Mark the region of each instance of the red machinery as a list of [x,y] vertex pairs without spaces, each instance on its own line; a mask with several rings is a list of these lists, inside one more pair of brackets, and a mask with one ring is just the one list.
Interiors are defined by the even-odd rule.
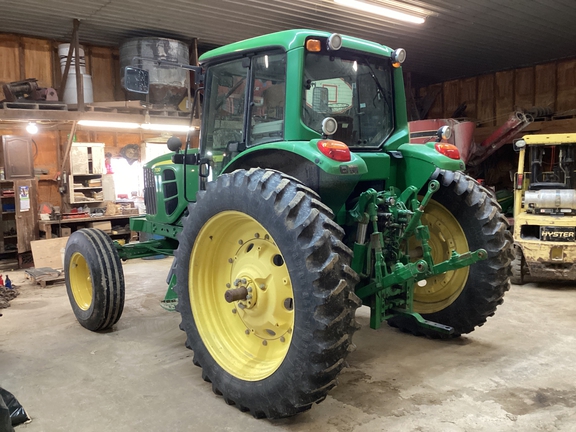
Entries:
[[437,132],[439,128],[446,125],[451,127],[452,131],[452,135],[448,142],[452,143],[459,149],[461,157],[468,166],[476,166],[480,164],[505,144],[511,143],[512,139],[532,121],[532,117],[519,111],[512,113],[506,122],[496,130],[487,138],[479,144],[475,142],[473,137],[476,126],[475,122],[467,121],[459,121],[455,119],[437,119],[413,121],[409,122],[410,134],[410,142],[415,143],[424,143],[436,140]]

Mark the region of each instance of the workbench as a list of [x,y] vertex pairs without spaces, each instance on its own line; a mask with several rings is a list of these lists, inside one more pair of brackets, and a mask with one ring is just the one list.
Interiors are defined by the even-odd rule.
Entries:
[[[44,221],[40,220],[38,223],[39,231],[45,233],[45,238],[50,239],[55,234],[60,237],[64,236],[62,228],[71,230],[65,234],[70,235],[70,233],[82,228],[88,228],[90,223],[110,221],[112,226],[117,225],[125,226],[129,224],[129,219],[135,215],[116,215],[112,216],[104,216],[81,218],[76,218]],[[108,233],[112,238],[117,237],[130,238],[131,231],[128,229],[122,229],[113,234],[112,233]]]

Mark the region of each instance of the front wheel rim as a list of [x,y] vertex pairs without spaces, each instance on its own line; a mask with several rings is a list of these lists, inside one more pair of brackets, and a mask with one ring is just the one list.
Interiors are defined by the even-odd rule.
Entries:
[[69,267],[70,283],[70,287],[76,304],[80,309],[85,311],[89,309],[93,300],[93,290],[90,271],[86,260],[82,254],[76,251],[71,257]]
[[[288,269],[279,248],[268,231],[252,217],[237,211],[226,211],[217,214],[208,220],[197,236],[190,259],[188,286],[193,317],[202,341],[216,362],[226,371],[237,378],[248,381],[259,381],[271,375],[279,368],[287,354],[294,329],[294,295]],[[228,303],[224,296],[226,291],[245,287],[248,293],[246,298]]]
[[[422,224],[428,226],[430,234],[429,244],[432,249],[432,257],[435,265],[450,258],[453,250],[461,254],[470,251],[466,235],[458,221],[448,209],[436,201],[431,200],[427,205],[422,216]],[[444,309],[453,303],[463,291],[469,276],[469,266],[433,276],[414,285],[414,311],[419,313],[430,314]],[[420,245],[413,237],[408,245],[411,251],[417,250]],[[419,260],[418,253],[410,255]]]

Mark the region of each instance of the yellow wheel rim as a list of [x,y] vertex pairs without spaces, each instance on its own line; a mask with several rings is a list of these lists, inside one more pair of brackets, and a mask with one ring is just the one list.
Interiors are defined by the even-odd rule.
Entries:
[[[432,256],[435,264],[449,259],[453,250],[461,254],[469,250],[466,236],[460,224],[448,209],[432,199],[425,209],[422,219],[423,224],[428,226],[430,234],[429,244],[432,249]],[[427,314],[439,311],[453,303],[462,291],[467,281],[469,273],[469,266],[437,275],[415,284],[414,289],[414,311],[420,313]],[[414,261],[422,257],[421,243],[412,237],[409,243],[410,255]]]
[[70,259],[69,269],[70,287],[75,301],[78,307],[83,310],[88,310],[92,303],[93,299],[93,290],[89,267],[83,255],[79,252],[75,252]]
[[[190,260],[189,281],[189,291],[192,310],[197,329],[207,349],[218,364],[230,374],[245,381],[258,381],[272,375],[282,363],[288,351],[294,326],[294,297],[291,281],[283,256],[271,235],[252,217],[238,211],[225,211],[214,216],[203,226],[194,244]],[[225,300],[225,292],[244,286],[249,294],[247,298],[229,303]]]

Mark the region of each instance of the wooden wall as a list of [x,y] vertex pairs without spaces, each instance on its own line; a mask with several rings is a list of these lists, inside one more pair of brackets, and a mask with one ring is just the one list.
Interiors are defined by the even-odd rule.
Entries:
[[501,124],[514,109],[522,109],[526,110],[533,107],[549,107],[556,116],[576,115],[576,59],[571,59],[547,63],[534,66],[498,72],[474,77],[448,81],[417,89],[416,94],[420,100],[433,91],[439,92],[426,118],[450,118],[462,103],[467,103],[466,117],[477,120],[483,126],[495,126]]
[[[60,42],[52,40],[0,33],[0,100],[5,99],[1,88],[2,84],[29,78],[37,78],[41,87],[53,87],[58,89],[61,78],[61,72],[57,48]],[[119,55],[118,48],[84,45],[87,73],[92,76],[94,102],[102,102],[118,100],[124,100],[124,94],[120,86],[119,65]]]

